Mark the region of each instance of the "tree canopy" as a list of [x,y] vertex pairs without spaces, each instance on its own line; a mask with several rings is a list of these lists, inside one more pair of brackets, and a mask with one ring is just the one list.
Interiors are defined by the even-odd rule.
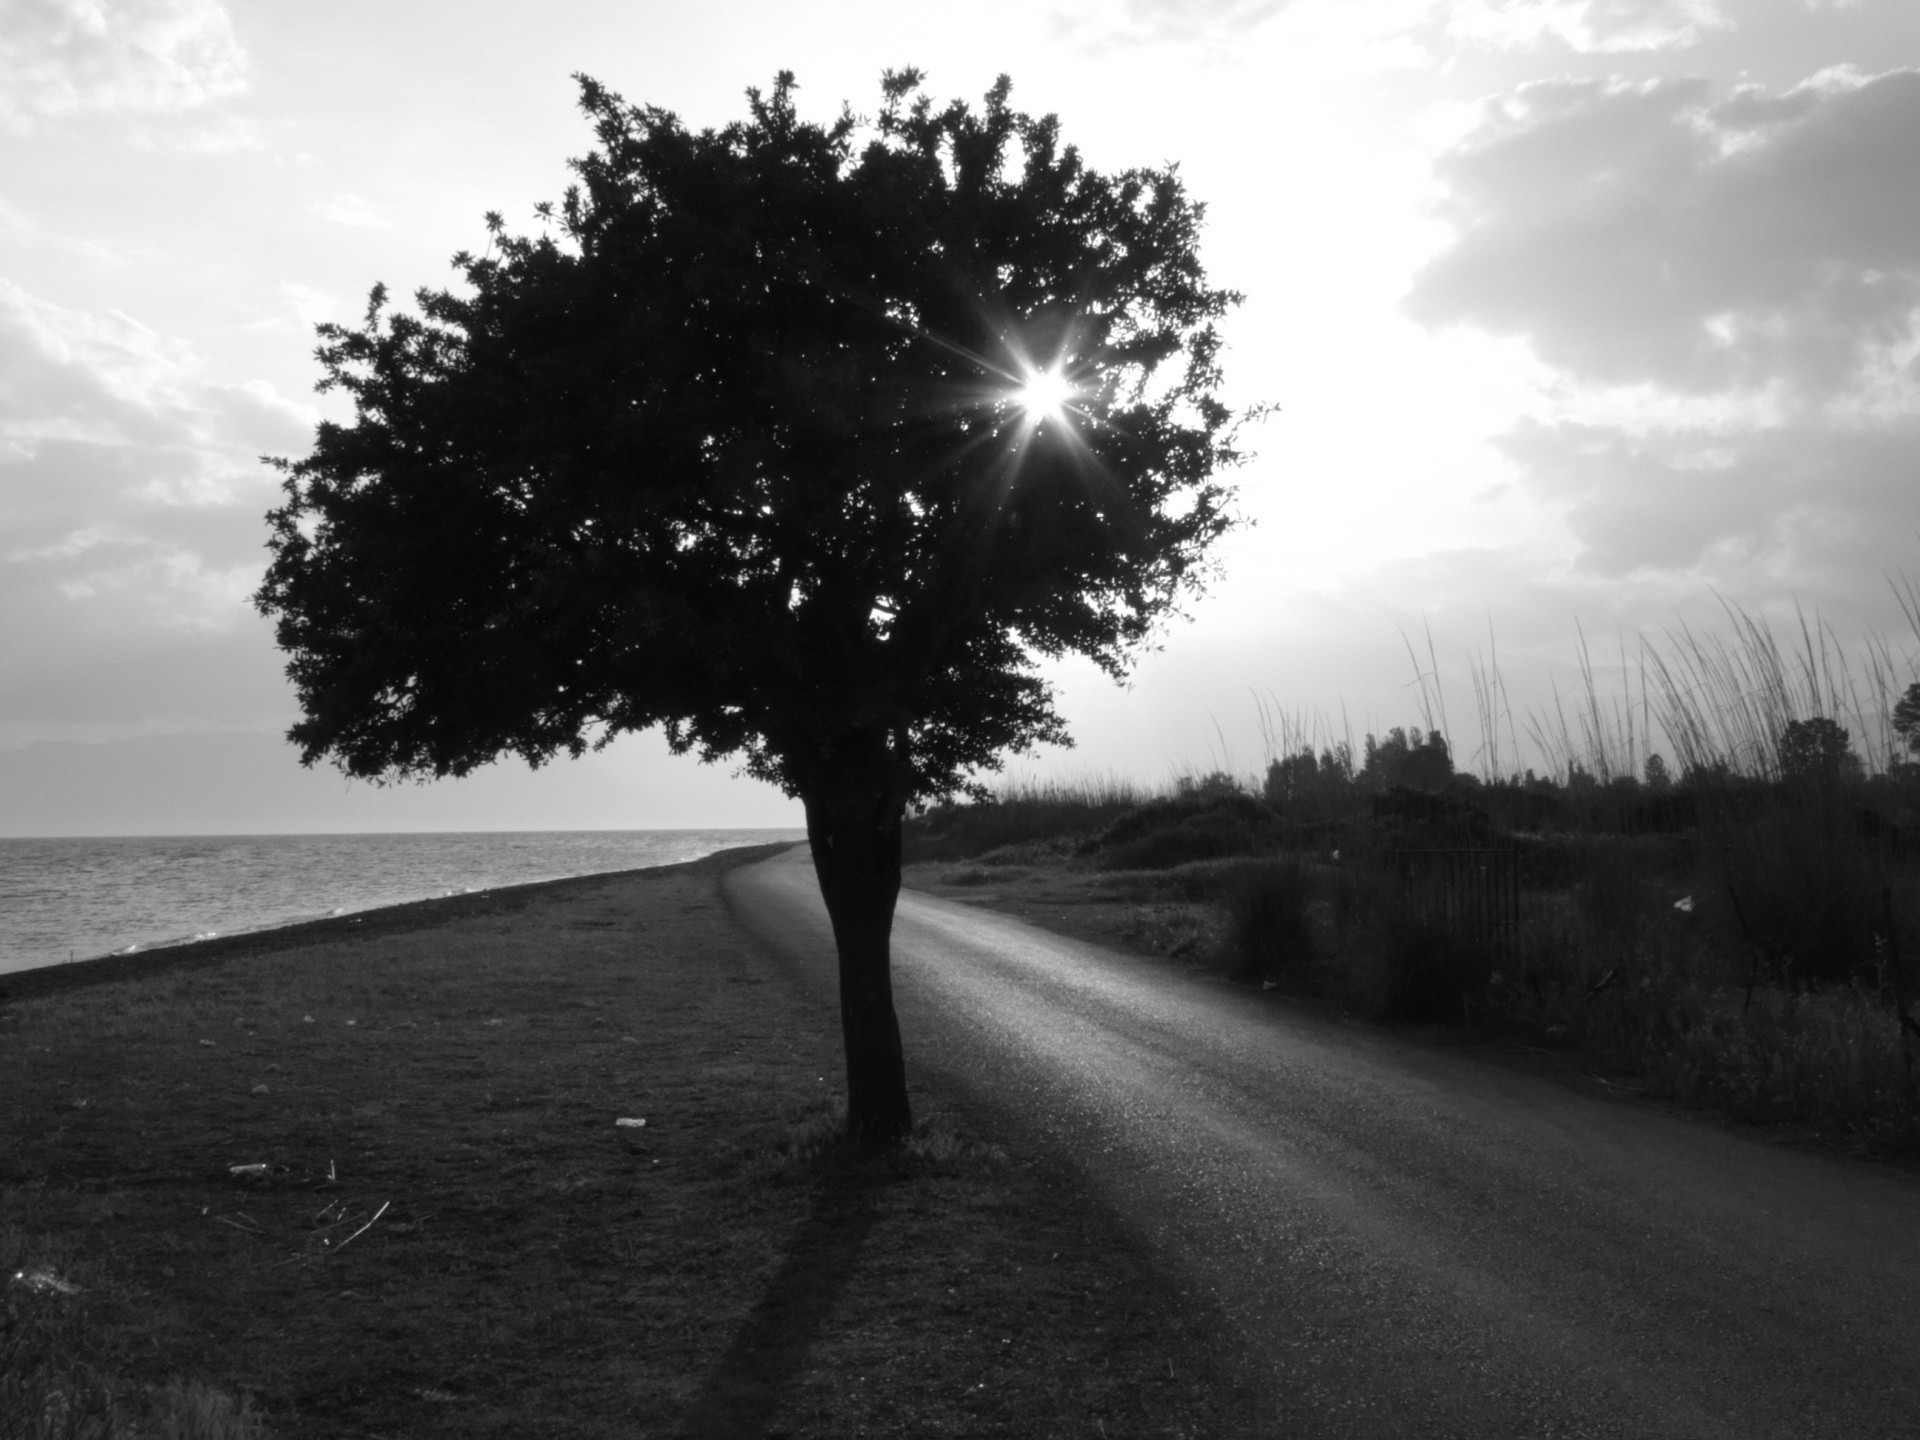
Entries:
[[[905,798],[946,791],[1010,747],[1066,738],[1034,659],[1077,651],[1116,675],[1230,522],[1218,471],[1235,460],[1232,417],[1217,397],[1218,319],[1235,297],[1207,285],[1195,249],[1202,214],[1171,169],[1100,174],[1060,139],[1058,121],[1015,113],[1004,77],[979,110],[930,102],[913,71],[887,74],[878,119],[815,125],[797,116],[791,74],[751,98],[747,120],[699,133],[580,77],[582,103],[600,142],[535,235],[513,235],[491,214],[488,253],[455,257],[464,288],[418,293],[418,315],[391,312],[377,286],[362,328],[322,327],[324,383],[353,397],[354,423],[321,425],[313,452],[287,471],[260,607],[275,616],[305,716],[291,733],[309,761],[329,755],[354,775],[461,774],[508,751],[537,762],[624,731],[662,726],[675,749],[744,757],[748,770],[798,793],[823,780],[849,729],[884,738]],[[1020,390],[1036,374],[1058,386],[1058,409],[1029,410]]]
[[304,715],[290,732],[308,764],[328,757],[356,776],[459,775],[509,752],[535,763],[659,725],[676,751],[731,757],[800,798],[840,957],[851,1127],[865,1141],[897,1138],[910,1123],[887,967],[904,806],[959,789],[1008,750],[1067,738],[1039,662],[1075,652],[1114,674],[1201,575],[1208,549],[1228,527],[1236,419],[1220,399],[1218,320],[1237,297],[1208,284],[1196,250],[1202,213],[1171,168],[1099,173],[1061,139],[1058,121],[1014,112],[1004,77],[979,108],[932,102],[912,70],[885,75],[878,117],[803,121],[787,73],[734,124],[701,131],[579,79],[598,146],[573,164],[578,181],[522,235],[491,214],[486,253],[455,256],[460,282],[396,313],[376,285],[361,327],[321,327],[323,382],[352,398],[353,422],[321,424],[309,456],[283,463],[285,503],[270,515],[272,559],[257,602],[275,621]]
[[1909,685],[1891,710],[1891,724],[1895,733],[1916,758],[1920,760],[1920,680]]

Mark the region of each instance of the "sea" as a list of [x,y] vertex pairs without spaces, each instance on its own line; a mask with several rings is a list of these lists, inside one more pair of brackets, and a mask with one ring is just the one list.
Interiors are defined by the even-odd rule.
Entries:
[[685,862],[726,848],[805,838],[795,829],[683,830],[0,839],[0,973],[286,925],[406,902],[538,881]]

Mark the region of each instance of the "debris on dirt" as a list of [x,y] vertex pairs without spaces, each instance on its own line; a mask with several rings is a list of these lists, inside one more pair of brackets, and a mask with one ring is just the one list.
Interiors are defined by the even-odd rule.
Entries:
[[215,1041],[203,1038],[198,1042],[200,1046],[211,1048],[215,1046]]
[[646,1118],[620,1118],[615,1121],[617,1127],[638,1129],[647,1126]]
[[350,1244],[367,1230],[385,1214],[392,1201],[388,1201],[383,1203],[377,1212],[337,1246],[332,1247],[335,1254]]
[[230,1176],[256,1175],[263,1176],[269,1172],[270,1166],[265,1162],[235,1164],[228,1167]]
[[42,1294],[57,1294],[70,1297],[81,1293],[81,1287],[61,1278],[45,1267],[17,1272],[13,1278],[14,1282],[23,1285],[32,1292]]

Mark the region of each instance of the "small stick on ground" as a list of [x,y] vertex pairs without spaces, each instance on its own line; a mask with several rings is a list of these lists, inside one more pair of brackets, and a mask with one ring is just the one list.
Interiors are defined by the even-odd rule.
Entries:
[[338,1247],[334,1247],[333,1253],[337,1254],[374,1224],[389,1208],[391,1201],[384,1202],[379,1210],[363,1225],[342,1241]]

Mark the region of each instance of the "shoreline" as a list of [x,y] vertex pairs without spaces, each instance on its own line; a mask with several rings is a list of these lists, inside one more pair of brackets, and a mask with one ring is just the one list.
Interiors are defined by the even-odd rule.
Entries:
[[637,876],[655,877],[722,871],[785,851],[805,840],[729,847],[692,860],[492,887],[455,895],[440,896],[192,940],[0,972],[0,1004],[140,978],[203,969],[241,956],[420,929],[475,915],[521,909],[535,897],[572,887],[587,888]]

